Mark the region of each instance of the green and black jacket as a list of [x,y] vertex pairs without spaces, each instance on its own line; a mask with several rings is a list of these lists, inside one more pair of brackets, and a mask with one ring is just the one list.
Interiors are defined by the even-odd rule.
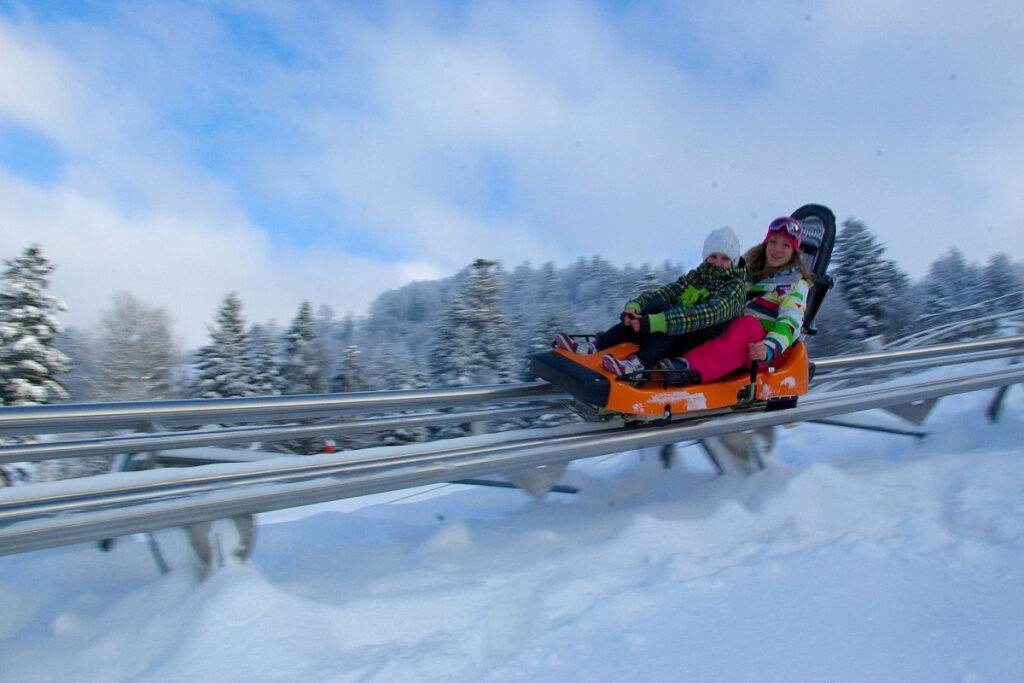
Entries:
[[704,262],[675,281],[667,284],[656,290],[644,292],[625,305],[643,314],[646,306],[659,298],[671,307],[663,312],[648,314],[650,331],[678,335],[721,325],[743,314],[746,302],[745,289],[746,269],[742,259],[737,267],[727,269]]

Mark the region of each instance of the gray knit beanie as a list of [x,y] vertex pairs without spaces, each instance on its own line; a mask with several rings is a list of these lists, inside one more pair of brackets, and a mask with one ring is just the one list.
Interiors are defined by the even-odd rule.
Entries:
[[702,262],[706,260],[708,256],[716,252],[728,256],[731,260],[735,268],[740,257],[740,244],[738,239],[731,227],[726,226],[712,231],[707,237],[704,243],[702,255]]

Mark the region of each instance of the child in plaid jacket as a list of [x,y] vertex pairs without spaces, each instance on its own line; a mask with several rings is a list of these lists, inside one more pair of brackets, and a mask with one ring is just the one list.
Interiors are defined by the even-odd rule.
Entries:
[[617,375],[654,367],[667,355],[682,353],[712,338],[725,329],[725,324],[744,312],[746,270],[739,260],[739,242],[731,228],[724,227],[713,231],[706,237],[702,254],[703,263],[676,280],[652,291],[641,293],[626,304],[617,324],[597,336],[594,342],[580,342],[563,333],[556,335],[554,346],[582,354],[596,353],[626,341],[637,343],[640,347],[637,353],[621,360],[607,353],[602,359],[602,366]]

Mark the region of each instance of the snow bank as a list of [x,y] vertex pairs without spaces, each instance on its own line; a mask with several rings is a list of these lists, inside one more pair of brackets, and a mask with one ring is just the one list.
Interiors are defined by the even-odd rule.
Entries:
[[519,491],[444,486],[347,502],[263,516],[251,565],[224,569],[203,582],[178,531],[159,536],[175,570],[161,578],[142,543],[123,541],[107,555],[85,545],[0,559],[0,666],[4,680],[178,681],[190,678],[224,681],[567,680],[1021,680],[1024,664],[1016,646],[1024,636],[1024,467],[1020,391],[1013,390],[999,426],[984,422],[984,396],[942,403],[925,427],[934,433],[922,442],[910,438],[812,425],[780,430],[773,463],[759,475],[715,477],[695,448],[681,452],[682,467],[663,470],[655,452],[629,453],[574,463],[565,481],[581,488],[579,496],[553,495],[540,504]]

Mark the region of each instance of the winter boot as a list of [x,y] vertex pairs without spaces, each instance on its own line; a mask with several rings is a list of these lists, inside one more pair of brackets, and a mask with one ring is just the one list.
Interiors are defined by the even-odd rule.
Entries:
[[689,361],[684,357],[679,357],[675,358],[665,358],[660,361],[657,368],[664,370],[689,370],[690,368]]
[[644,369],[643,364],[635,354],[631,355],[621,361],[610,354],[605,354],[602,358],[602,367],[617,376],[638,372]]
[[578,341],[571,336],[560,332],[556,336],[552,345],[555,348],[559,348],[567,350],[578,355],[589,355],[595,353],[597,349],[595,343],[590,340]]
[[701,373],[691,368],[688,360],[682,356],[675,358],[666,358],[661,360],[658,365],[658,369],[662,371],[665,380],[668,384],[681,386],[685,385],[702,384]]

